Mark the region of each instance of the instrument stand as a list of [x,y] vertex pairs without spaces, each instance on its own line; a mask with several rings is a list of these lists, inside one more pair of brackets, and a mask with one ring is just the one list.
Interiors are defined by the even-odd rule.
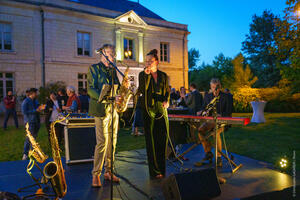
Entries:
[[226,182],[226,181],[227,180],[222,177],[218,175],[218,168],[217,164],[218,154],[217,156],[218,152],[218,145],[217,141],[218,141],[217,137],[218,133],[218,124],[217,109],[217,105],[216,107],[218,100],[219,102],[219,95],[217,99],[216,97],[216,101],[213,104],[212,111],[212,115],[214,119],[215,125],[214,131],[215,139],[215,170],[218,181],[222,184]]
[[[232,173],[234,173],[243,166],[242,164],[238,165],[231,159],[228,157],[228,153],[227,148],[225,148],[226,152],[226,154],[225,154],[221,151],[218,150],[218,137],[217,139],[219,129],[224,127],[225,125],[226,124],[221,124],[218,122],[217,109],[216,105],[219,100],[219,96],[214,98],[216,99],[211,105],[212,115],[215,123],[215,127],[213,131],[204,138],[207,139],[212,136],[215,136],[215,164],[216,174],[220,183],[225,183],[226,181],[226,179],[225,179],[220,176],[218,176],[217,163],[218,156],[216,155],[219,153],[232,165],[236,168],[232,169]],[[201,144],[201,141],[197,140],[197,142],[190,147],[184,152],[182,154],[178,155],[179,158],[183,158],[183,156],[189,152],[200,144]],[[190,126],[195,127],[191,122]],[[225,142],[225,137],[224,139],[224,144]]]
[[[38,164],[37,164],[32,156],[29,156],[30,161],[27,167],[27,172],[36,183],[34,184],[22,187],[17,190],[19,192],[24,192],[25,189],[31,188],[35,186],[37,186],[39,187],[36,192],[36,193],[28,195],[22,198],[23,200],[32,198],[33,197],[48,199],[52,197],[56,197],[56,195],[52,195],[44,193],[42,185],[45,185],[44,189],[48,189],[49,188],[47,179],[45,177],[41,169]],[[35,166],[39,169],[40,173],[41,171],[42,176],[41,180],[38,179],[33,176],[30,172],[34,165]]]
[[[217,140],[218,134],[218,129],[223,125],[218,123],[217,108],[216,106],[218,101],[219,101],[219,96],[214,103],[213,105],[212,112],[213,117],[215,122],[215,128],[214,132],[215,138],[215,164],[216,174],[218,179],[221,184],[226,183],[226,179],[220,176],[218,176],[218,170],[217,161],[218,157],[217,154],[220,153],[229,163],[234,165],[236,168],[232,170],[232,173],[235,173],[241,166],[242,168],[242,164],[241,163],[238,167],[227,155],[225,155],[222,151],[218,150],[218,138]],[[226,148],[226,152],[227,154],[227,150]],[[208,138],[210,136],[209,134]]]
[[244,165],[242,164],[237,165],[234,161],[221,151],[218,151],[227,161],[235,167],[236,168],[232,169],[232,173],[234,173]]

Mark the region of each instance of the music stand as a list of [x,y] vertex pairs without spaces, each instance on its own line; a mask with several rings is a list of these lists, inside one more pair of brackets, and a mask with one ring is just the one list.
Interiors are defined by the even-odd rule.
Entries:
[[[111,89],[112,88],[111,85],[105,84],[103,84],[101,92],[98,99],[97,103],[110,103],[109,100]],[[118,87],[117,83],[116,85],[115,83],[113,88],[114,90],[113,92],[115,97]]]

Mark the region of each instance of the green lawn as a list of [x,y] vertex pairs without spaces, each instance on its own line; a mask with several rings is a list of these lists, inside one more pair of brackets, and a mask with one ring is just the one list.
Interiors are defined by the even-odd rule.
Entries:
[[[246,126],[233,126],[230,130],[225,133],[228,149],[232,152],[259,160],[268,162],[275,165],[281,157],[286,156],[291,164],[294,151],[296,152],[296,169],[300,171],[300,113],[266,113],[265,115],[267,122],[262,124],[250,124]],[[20,160],[22,156],[25,133],[22,126],[19,130],[13,127],[9,127],[7,131],[0,130],[0,161],[5,161]],[[134,137],[130,135],[131,130],[128,128],[123,128],[119,133],[117,147],[117,151],[121,151],[145,148],[144,137]],[[42,126],[37,140],[43,150],[47,155],[51,155],[46,131],[44,125]],[[251,117],[251,113],[239,114],[235,113],[234,116],[245,117]],[[291,172],[291,165],[287,171]]]
[[[265,113],[266,123],[258,124],[252,123],[248,125],[243,127],[239,126],[232,127],[229,131],[225,133],[227,145],[229,150],[235,153],[253,158],[259,160],[268,162],[272,164],[277,167],[280,159],[285,156],[286,156],[290,164],[287,170],[290,174],[292,172],[293,152],[294,150],[296,154],[296,160],[295,158],[297,172],[300,170],[300,113]],[[233,116],[240,117],[251,117],[253,115],[248,113],[244,114],[236,114]]]
[[[23,146],[25,138],[25,134],[24,127],[17,129],[13,127],[8,127],[8,130],[4,131],[1,128],[0,132],[0,161],[10,161],[19,160],[22,158],[23,150]],[[119,131],[117,147],[116,151],[122,151],[145,148],[145,142],[143,136],[138,137],[134,137],[130,134],[132,130],[128,128],[124,128]],[[38,136],[37,141],[40,145],[41,149],[49,156],[51,156],[51,151],[48,140],[48,136],[44,124],[42,124]]]

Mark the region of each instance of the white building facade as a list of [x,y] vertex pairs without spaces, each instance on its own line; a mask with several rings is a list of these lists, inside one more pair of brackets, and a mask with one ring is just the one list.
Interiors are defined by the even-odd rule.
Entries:
[[[99,62],[99,55],[95,53],[96,49],[107,43],[115,45],[117,59],[130,66],[129,74],[133,83],[138,87],[138,73],[144,69],[145,55],[152,49],[158,49],[160,62],[159,69],[166,72],[170,78],[170,86],[177,88],[188,85],[188,60],[187,37],[189,33],[186,25],[166,21],[136,2],[128,2],[124,0],[116,0],[112,2],[128,3],[128,10],[118,10],[112,4],[112,9],[104,8],[99,5],[85,4],[90,0],[80,0],[1,0],[0,5],[0,98],[6,95],[7,90],[13,90],[15,94],[19,95],[23,94],[27,88],[34,87],[38,88],[50,82],[63,81],[68,85],[72,85],[79,89],[86,87],[86,79],[89,66]],[[123,65],[117,64],[122,72],[126,69]]]

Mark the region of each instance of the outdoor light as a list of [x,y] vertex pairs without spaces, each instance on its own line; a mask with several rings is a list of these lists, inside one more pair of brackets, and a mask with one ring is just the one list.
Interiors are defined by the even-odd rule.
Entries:
[[126,58],[130,57],[132,54],[133,53],[129,50],[127,51],[125,51],[124,54]]
[[282,168],[286,168],[287,166],[287,160],[284,158],[282,158],[279,163],[280,163],[280,167]]

